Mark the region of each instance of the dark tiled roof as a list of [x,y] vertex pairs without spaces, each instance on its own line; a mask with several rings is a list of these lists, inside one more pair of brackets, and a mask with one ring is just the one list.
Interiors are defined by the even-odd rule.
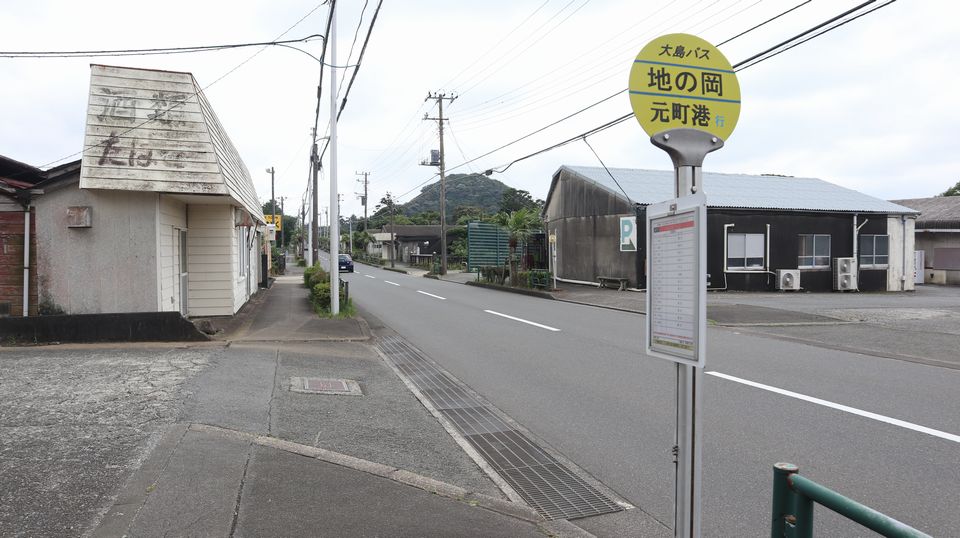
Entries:
[[893,200],[894,203],[920,211],[916,224],[917,229],[960,229],[960,196],[948,196],[946,197],[937,197],[913,199]]

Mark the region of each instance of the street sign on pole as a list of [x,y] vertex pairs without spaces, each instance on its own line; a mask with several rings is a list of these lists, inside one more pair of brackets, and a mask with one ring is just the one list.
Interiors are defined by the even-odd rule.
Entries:
[[729,62],[713,45],[698,37],[687,34],[669,34],[654,39],[643,48],[635,59],[630,73],[629,88],[631,105],[639,122],[650,136],[672,129],[689,128],[704,131],[726,141],[737,125],[740,109],[740,90],[737,78]]
[[630,73],[629,90],[631,105],[638,120],[654,145],[666,151],[675,166],[674,200],[648,206],[646,219],[647,259],[647,285],[646,350],[648,355],[677,362],[677,392],[675,537],[699,538],[701,531],[701,458],[703,370],[706,360],[706,201],[702,180],[702,165],[706,154],[721,148],[736,126],[740,110],[740,89],[735,73],[726,58],[710,43],[689,34],[671,34],[656,38],[647,44],[635,59]]
[[705,195],[698,193],[647,207],[646,236],[648,268],[646,322],[646,351],[648,355],[702,368],[705,360],[705,346],[701,345],[706,329],[706,210]]

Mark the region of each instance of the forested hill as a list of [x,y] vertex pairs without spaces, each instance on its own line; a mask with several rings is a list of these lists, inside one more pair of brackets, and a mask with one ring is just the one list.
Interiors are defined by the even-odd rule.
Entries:
[[[448,216],[456,214],[457,207],[468,206],[482,209],[485,214],[493,214],[499,211],[503,192],[509,187],[503,183],[482,174],[451,174],[446,177],[446,201],[445,208]],[[410,216],[430,211],[439,212],[439,180],[422,189],[419,195],[403,205],[403,214]]]

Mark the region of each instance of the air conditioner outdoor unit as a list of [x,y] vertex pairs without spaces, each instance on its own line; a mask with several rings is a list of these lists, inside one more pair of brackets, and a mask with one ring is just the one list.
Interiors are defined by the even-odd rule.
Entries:
[[857,267],[855,258],[833,258],[833,290],[840,291],[854,290],[858,289],[857,282]]
[[795,270],[777,269],[777,284],[776,289],[781,290],[800,290],[800,270]]

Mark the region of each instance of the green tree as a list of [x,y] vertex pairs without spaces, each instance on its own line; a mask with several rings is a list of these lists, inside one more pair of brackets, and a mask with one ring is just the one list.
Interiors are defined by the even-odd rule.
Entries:
[[960,196],[960,180],[955,185],[949,188],[945,191],[938,196]]
[[525,190],[515,189],[507,187],[503,192],[501,196],[500,209],[500,213],[509,213],[523,209],[531,209],[538,212],[542,209],[544,202],[540,200],[533,199],[529,192]]
[[509,257],[511,285],[518,286],[519,265],[516,253],[518,245],[526,243],[531,234],[542,227],[538,212],[533,208],[523,208],[509,213],[501,212],[494,217],[494,222],[508,230],[509,234]]
[[453,212],[454,219],[457,225],[465,225],[472,221],[483,221],[484,212],[483,208],[477,206],[467,205],[462,205],[455,208],[454,213]]
[[410,219],[413,224],[422,225],[431,225],[440,224],[440,216],[438,212],[432,211],[423,211],[425,212],[410,216]]

